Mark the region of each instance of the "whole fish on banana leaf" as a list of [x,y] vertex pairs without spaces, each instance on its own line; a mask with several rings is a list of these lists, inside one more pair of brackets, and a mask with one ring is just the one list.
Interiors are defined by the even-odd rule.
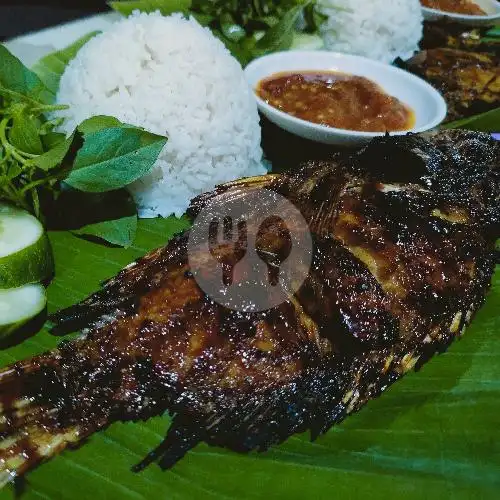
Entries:
[[[168,412],[174,419],[163,442],[133,469],[137,471],[156,461],[163,468],[170,468],[200,441],[242,452],[263,451],[297,433],[309,430],[314,439],[374,398],[409,371],[422,365],[462,334],[485,299],[498,258],[494,245],[500,234],[500,145],[485,134],[457,130],[430,134],[380,138],[356,154],[336,156],[329,162],[310,162],[296,172],[245,179],[225,185],[192,201],[189,213],[194,217],[215,200],[244,198],[262,188],[281,194],[298,208],[310,227],[313,244],[312,264],[303,285],[278,306],[259,312],[234,311],[215,302],[198,286],[189,264],[194,257],[204,264],[204,253],[187,256],[188,232],[174,237],[165,248],[157,249],[126,268],[89,299],[52,317],[56,334],[82,330],[79,338],[61,343],[58,349],[1,369],[0,373],[0,485],[5,483],[116,421],[139,421]],[[272,220],[254,239],[270,265],[280,261],[291,241]],[[221,242],[216,254],[227,263],[241,258]]]

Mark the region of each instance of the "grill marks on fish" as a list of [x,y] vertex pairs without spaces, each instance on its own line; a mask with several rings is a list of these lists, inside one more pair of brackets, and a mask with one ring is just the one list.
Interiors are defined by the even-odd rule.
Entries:
[[[298,432],[311,431],[313,439],[358,409],[415,366],[419,366],[461,334],[483,301],[495,266],[494,242],[500,233],[495,217],[499,214],[499,145],[482,133],[456,132],[378,140],[353,157],[338,156],[331,162],[313,162],[292,175],[274,175],[237,181],[194,199],[189,212],[193,217],[216,196],[237,199],[258,188],[272,189],[290,199],[301,211],[313,232],[314,252],[310,274],[299,291],[278,307],[259,313],[234,312],[212,302],[198,287],[190,271],[186,252],[188,233],[177,236],[163,249],[156,250],[120,272],[91,298],[53,317],[61,333],[84,327],[87,333],[81,339],[62,343],[59,349],[0,371],[0,484],[117,420],[141,420],[169,411],[174,420],[164,442],[137,466],[137,471],[154,461],[168,469],[199,441],[240,451],[264,450]],[[287,241],[271,224],[260,237],[267,251],[278,254]],[[403,165],[411,165],[414,173],[402,171]],[[207,259],[201,252],[191,258]],[[215,270],[205,261],[207,273]]]

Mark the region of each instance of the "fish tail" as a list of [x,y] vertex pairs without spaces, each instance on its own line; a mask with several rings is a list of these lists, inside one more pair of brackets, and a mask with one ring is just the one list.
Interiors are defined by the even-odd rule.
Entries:
[[70,380],[75,374],[65,374],[61,372],[62,353],[58,349],[23,362],[16,363],[0,371],[0,488],[34,467],[39,463],[49,459],[60,452],[69,445],[75,445],[95,430],[97,424],[93,423],[84,426],[78,419],[71,418],[71,408],[70,399],[78,400],[72,392]]

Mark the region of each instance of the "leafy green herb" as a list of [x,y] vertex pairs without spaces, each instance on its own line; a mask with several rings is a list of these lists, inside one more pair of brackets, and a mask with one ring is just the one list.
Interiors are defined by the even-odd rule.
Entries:
[[45,86],[38,76],[23,65],[21,61],[9,52],[7,48],[0,44],[0,87],[7,92],[11,92],[10,96],[11,100],[24,100],[19,95],[29,98],[30,101],[42,104],[48,104],[51,99],[50,94]]
[[104,129],[109,128],[123,127],[127,126],[114,117],[102,115],[98,115],[88,119],[84,121],[78,126],[78,130],[85,135],[89,135],[93,133],[98,132]]
[[463,119],[442,125],[444,129],[454,129],[458,128],[486,132],[495,132],[500,131],[500,107],[487,112]]
[[10,140],[13,146],[17,148],[19,151],[31,154],[39,155],[43,153],[43,147],[39,131],[41,122],[37,116],[29,114],[29,110],[26,110],[26,106],[22,104],[18,105],[14,105],[11,110],[12,114],[12,121],[10,131]]
[[128,16],[135,10],[140,10],[144,12],[152,12],[159,10],[164,15],[168,15],[177,12],[188,12],[192,4],[191,0],[128,0],[126,1],[113,1],[109,2],[110,7],[123,15]]
[[221,17],[221,30],[224,36],[229,40],[233,42],[238,42],[243,39],[246,35],[244,28],[235,22],[231,14],[229,13],[224,13]]
[[53,147],[46,152],[30,160],[30,164],[34,165],[40,169],[46,172],[62,165],[72,145],[74,144],[75,134],[73,134],[67,138],[63,135],[62,141],[60,138],[60,134],[57,134],[58,140]]
[[[61,106],[50,106],[34,99],[44,95],[43,86],[36,76],[28,70],[18,61],[9,78],[4,78],[3,83],[10,82],[16,90],[4,89],[0,93],[0,199],[13,203],[40,216],[40,197],[46,198],[46,190],[52,190],[52,183],[59,178],[47,175],[37,166],[37,158],[45,154],[44,148],[41,136],[51,133],[55,123],[47,122],[44,115],[51,112],[61,109]],[[0,66],[7,66],[6,61],[12,61],[12,56],[8,56],[3,61],[4,48],[0,45]],[[24,85],[19,79],[11,78],[15,72],[19,75],[24,74]],[[28,95],[32,89],[35,96]]]
[[[96,33],[92,33],[64,49],[48,56],[35,65],[36,73],[28,69],[4,47],[0,45],[0,200],[9,202],[28,210],[44,220],[48,226],[74,230],[79,234],[101,239],[116,245],[128,246],[132,243],[137,223],[137,210],[129,193],[124,190],[117,191],[150,171],[166,141],[166,137],[160,137],[107,116],[99,116],[85,120],[69,138],[57,131],[63,120],[54,114],[67,106],[51,105],[64,68],[77,52]],[[83,215],[75,220],[75,213]]]
[[167,141],[165,137],[156,135],[137,128],[122,125],[104,128],[89,132],[93,129],[92,122],[96,122],[97,126],[102,125],[102,117],[92,118],[83,123],[80,130],[88,131],[84,135],[84,144],[77,154],[73,169],[64,181],[74,188],[88,192],[106,192],[124,187],[151,171],[158,156]]
[[81,38],[65,49],[52,53],[43,58],[34,65],[32,69],[38,76],[45,86],[51,93],[54,97],[56,95],[59,87],[60,79],[67,65],[76,55],[79,50],[93,37],[100,33],[99,31],[94,31]]
[[239,61],[244,65],[256,57],[272,51],[288,49],[292,43],[298,18],[303,11],[305,15],[306,30],[313,31],[318,27],[314,24],[322,21],[313,7],[314,2],[310,0],[244,0],[240,1],[228,0],[127,0],[123,1],[113,1],[108,4],[115,10],[125,15],[129,15],[136,9],[146,12],[159,10],[164,14],[169,14],[173,12],[180,12],[194,16],[202,25],[210,27],[215,36],[219,38]]
[[93,237],[104,240],[114,245],[121,246],[127,248],[132,244],[135,238],[137,227],[137,215],[133,215],[118,219],[110,220],[87,225],[80,229],[73,230],[74,234]]
[[269,29],[261,39],[256,43],[255,47],[254,54],[259,55],[274,51],[284,50],[288,49],[292,45],[293,37],[293,28],[297,20],[303,9],[303,5],[297,5],[286,12],[278,23]]

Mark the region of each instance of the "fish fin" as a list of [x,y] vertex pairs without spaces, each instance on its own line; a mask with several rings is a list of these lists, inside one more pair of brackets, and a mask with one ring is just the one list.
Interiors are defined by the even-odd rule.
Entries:
[[196,421],[177,416],[172,423],[165,438],[158,447],[153,450],[139,463],[132,468],[132,472],[140,472],[154,462],[158,462],[158,465],[164,470],[172,468],[175,464],[185,456],[185,454],[203,440],[202,433],[203,426]]
[[173,265],[179,267],[186,259],[186,253],[188,232],[174,236],[166,246],[155,250],[127,266],[114,277],[104,283],[102,289],[81,302],[70,307],[59,311],[49,317],[52,333],[56,335],[63,335],[88,328],[93,328],[110,323],[119,318],[134,314],[139,306],[140,298],[156,287],[161,285],[163,276],[167,275]]

